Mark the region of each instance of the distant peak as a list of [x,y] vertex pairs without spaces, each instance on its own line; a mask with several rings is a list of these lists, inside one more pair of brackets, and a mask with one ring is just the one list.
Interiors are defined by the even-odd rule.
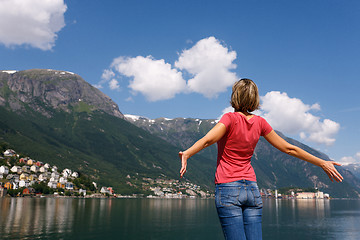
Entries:
[[19,71],[16,70],[3,70],[0,72],[11,74],[13,74]]

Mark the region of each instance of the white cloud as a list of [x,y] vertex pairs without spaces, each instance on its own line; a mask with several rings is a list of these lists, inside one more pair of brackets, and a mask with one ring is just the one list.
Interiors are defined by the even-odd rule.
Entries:
[[112,70],[108,69],[105,69],[103,72],[102,76],[101,77],[102,80],[107,81],[114,77],[115,75],[115,74]]
[[[169,99],[175,97],[176,94],[194,92],[202,94],[208,98],[215,97],[220,93],[223,92],[237,80],[236,74],[229,71],[237,66],[232,63],[236,57],[236,51],[230,51],[224,46],[214,36],[200,40],[192,48],[185,50],[179,55],[179,59],[175,63],[175,68],[163,59],[157,60],[150,56],[145,57],[139,56],[133,58],[121,56],[113,60],[109,69],[104,70],[100,81],[96,86],[101,87],[105,83],[114,79],[118,73],[123,76],[130,78],[128,86],[132,94],[141,93],[150,101],[156,101]],[[182,70],[186,71],[192,75],[188,82],[183,78]]]
[[51,50],[55,43],[57,37],[56,33],[62,29],[65,25],[64,20],[64,14],[67,9],[67,7],[63,0],[0,0],[0,43],[3,43],[5,46],[10,47],[18,45],[27,45],[44,50]]
[[119,82],[115,79],[112,79],[111,81],[110,79],[109,86],[111,90],[121,89],[120,88]]
[[359,163],[360,161],[360,152],[358,152],[354,155],[356,156],[346,156],[341,158],[340,161],[342,163],[346,165],[346,164],[350,164]]
[[220,120],[223,115],[229,112],[234,112],[234,108],[231,106],[228,107],[222,110],[222,114],[216,119],[219,120]]
[[129,84],[129,88],[136,92],[140,92],[150,101],[155,101],[173,98],[178,93],[183,92],[186,86],[186,82],[182,77],[182,73],[172,68],[170,64],[166,63],[163,59],[159,60],[154,60],[151,56],[145,57],[140,56],[133,58],[127,58],[121,57],[114,59],[111,67],[121,74],[132,78]]
[[178,61],[175,62],[175,67],[188,72],[194,76],[188,82],[188,87],[190,91],[199,93],[209,98],[216,97],[219,93],[223,92],[237,80],[237,75],[229,70],[235,69],[236,65],[232,63],[236,58],[236,51],[229,51],[229,49],[221,44],[215,37],[209,37],[199,41],[191,48],[182,52],[179,57]]
[[260,114],[267,119],[274,129],[284,132],[286,134],[299,134],[300,137],[305,140],[321,144],[332,145],[335,141],[334,137],[340,129],[340,124],[328,119],[320,120],[320,118],[314,115],[309,111],[314,110],[320,110],[320,104],[309,105],[305,104],[299,99],[295,98],[290,98],[286,93],[282,93],[275,91],[267,93],[264,97],[261,97],[262,101],[261,110]]

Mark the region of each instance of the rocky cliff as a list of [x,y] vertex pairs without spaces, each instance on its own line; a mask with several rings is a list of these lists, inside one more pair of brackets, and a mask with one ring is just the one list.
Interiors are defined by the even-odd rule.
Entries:
[[99,90],[88,83],[78,75],[70,72],[53,70],[33,69],[34,70],[16,71],[0,71],[0,106],[3,106],[10,110],[20,113],[24,111],[29,107],[45,116],[50,117],[52,116],[50,109],[60,109],[67,112],[74,111],[88,111],[100,110],[116,117],[123,118],[123,114],[119,110],[118,106],[107,96]]

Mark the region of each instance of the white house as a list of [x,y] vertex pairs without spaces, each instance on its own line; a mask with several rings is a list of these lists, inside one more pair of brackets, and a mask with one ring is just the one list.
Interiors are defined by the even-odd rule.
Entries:
[[85,196],[86,196],[86,190],[84,189],[79,189],[79,194]]
[[66,168],[66,170],[65,168],[62,172],[62,175],[66,178],[71,176],[72,172],[71,170]]
[[11,149],[8,149],[2,154],[6,157],[12,157],[16,155],[16,152],[15,151]]
[[102,187],[100,191],[100,193],[107,194],[105,193],[110,194],[110,192],[107,187]]
[[61,184],[65,184],[67,181],[68,180],[64,177],[60,177],[59,180],[59,181]]
[[47,174],[40,174],[38,178],[40,182],[41,181],[44,181],[48,179],[46,175]]
[[22,170],[22,172],[26,172],[29,173],[30,171],[30,169],[31,167],[27,165],[26,165],[21,168]]
[[52,167],[47,163],[45,163],[43,167],[46,169],[48,169]]
[[59,173],[54,171],[54,172],[51,173],[51,177],[57,179],[59,179],[60,176]]
[[46,172],[47,169],[43,166],[42,165],[39,169],[39,172],[43,173]]
[[19,185],[20,189],[22,187],[28,187],[29,185],[29,181],[27,180],[21,180],[19,181]]
[[13,166],[10,170],[11,172],[21,174],[22,172],[22,170],[20,166]]
[[49,181],[48,183],[48,187],[52,188],[54,188],[52,189],[57,188],[57,182]]
[[65,188],[68,190],[73,190],[73,183],[72,182],[68,182],[66,183],[65,184]]
[[49,180],[51,182],[56,182],[57,183],[58,182],[58,178],[51,177]]
[[79,173],[77,172],[73,172],[71,175],[71,177],[76,178],[80,177],[79,176]]
[[8,174],[9,172],[9,168],[6,166],[0,166],[0,174]]
[[57,172],[58,170],[59,169],[55,166],[52,167],[52,172]]
[[30,168],[31,171],[35,173],[37,173],[39,171],[39,167],[36,165],[32,165]]

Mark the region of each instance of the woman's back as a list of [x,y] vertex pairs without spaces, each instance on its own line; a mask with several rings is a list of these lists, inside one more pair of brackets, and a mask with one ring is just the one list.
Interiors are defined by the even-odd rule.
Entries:
[[251,158],[257,143],[260,137],[265,135],[272,131],[271,126],[261,117],[254,115],[248,119],[246,116],[239,112],[233,112],[231,113],[227,113],[221,118],[220,123],[223,123],[226,127],[226,134],[218,142],[218,150],[217,169],[215,177],[215,183],[224,183],[244,179],[252,181],[256,181],[255,173],[251,165]]

